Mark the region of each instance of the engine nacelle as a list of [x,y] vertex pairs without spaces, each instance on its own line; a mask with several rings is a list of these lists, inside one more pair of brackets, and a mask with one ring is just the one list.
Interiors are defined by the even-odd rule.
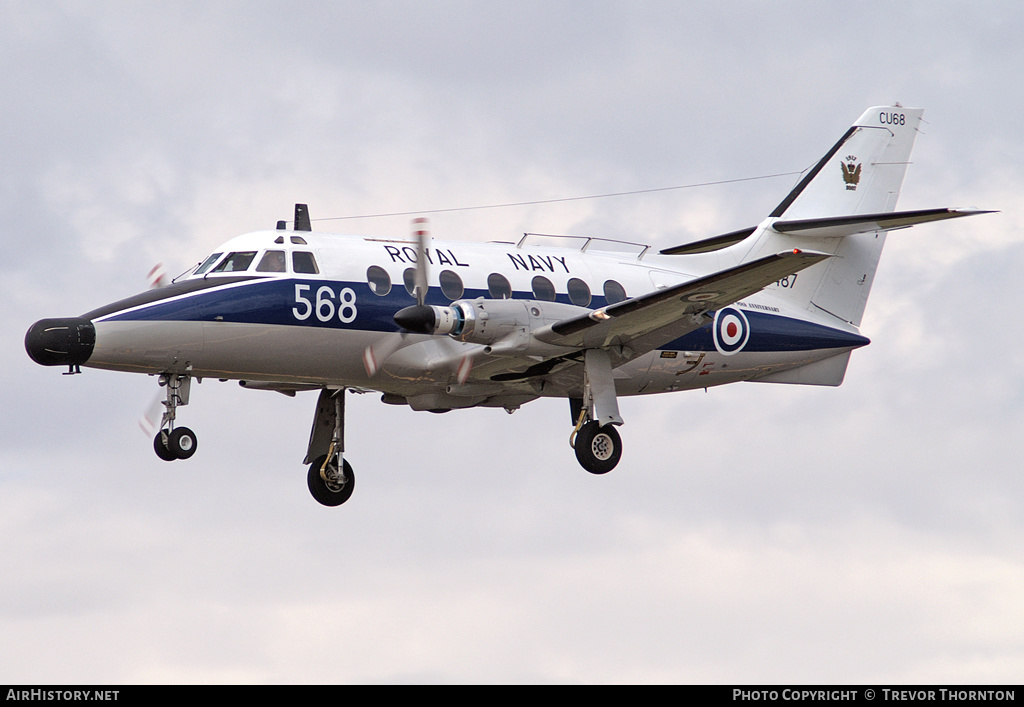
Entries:
[[481,299],[459,300],[449,306],[413,305],[398,312],[394,318],[397,323],[408,331],[425,334],[446,334],[462,342],[489,345],[516,334],[528,339],[530,332],[566,318],[590,311],[578,306],[546,301],[507,299]]
[[517,331],[528,332],[531,326],[531,319],[528,305],[525,301],[508,299],[496,300],[459,300],[450,307],[456,314],[458,325],[448,334],[461,341],[480,344],[491,344]]

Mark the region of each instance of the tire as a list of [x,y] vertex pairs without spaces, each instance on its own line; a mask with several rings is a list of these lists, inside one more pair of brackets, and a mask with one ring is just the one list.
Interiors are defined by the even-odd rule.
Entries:
[[618,463],[621,457],[622,447],[621,439],[613,426],[609,425],[602,427],[597,421],[592,421],[585,424],[578,433],[575,442],[574,449],[580,465],[587,471],[593,474],[604,474],[610,472]]
[[347,481],[339,488],[334,488],[326,483],[321,476],[320,470],[324,463],[326,454],[315,460],[310,466],[307,476],[307,482],[311,494],[316,501],[325,506],[334,507],[345,503],[351,496],[354,490],[355,479],[353,471],[348,461],[344,459],[344,473]]
[[154,439],[154,450],[156,454],[161,460],[168,461],[173,461],[178,458],[168,447],[164,442],[164,432],[161,430]]
[[180,427],[175,429],[170,433],[167,446],[170,452],[174,454],[177,459],[188,459],[195,453],[197,446],[197,439],[195,433],[187,427]]

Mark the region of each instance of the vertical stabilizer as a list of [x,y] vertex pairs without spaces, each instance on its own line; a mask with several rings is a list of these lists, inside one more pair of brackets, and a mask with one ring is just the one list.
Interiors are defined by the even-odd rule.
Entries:
[[856,326],[860,324],[885,239],[884,230],[837,236],[811,236],[807,232],[784,234],[771,227],[775,222],[884,213],[894,211],[921,119],[924,110],[897,107],[875,107],[867,110],[771,213],[745,261],[790,248],[798,248],[830,253],[834,258],[799,274],[792,286],[778,293],[802,306],[822,310]]
[[798,219],[886,212],[894,210],[917,133],[923,110],[897,107],[871,107],[853,124],[847,132],[801,181],[770,215],[775,218]]

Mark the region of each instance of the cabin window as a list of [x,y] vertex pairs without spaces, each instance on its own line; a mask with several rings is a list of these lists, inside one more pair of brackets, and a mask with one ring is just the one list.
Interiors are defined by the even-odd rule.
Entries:
[[385,296],[391,291],[391,280],[389,274],[384,268],[375,265],[369,267],[367,271],[367,279],[369,287],[374,294],[380,296]]
[[198,267],[194,274],[199,275],[203,274],[209,270],[223,254],[222,251],[211,255]]
[[493,273],[488,276],[487,282],[489,294],[492,299],[508,299],[512,297],[512,289],[508,280],[502,275],[498,273]]
[[237,252],[229,254],[212,272],[218,273],[221,272],[241,272],[247,270],[256,256],[256,251],[249,252]]
[[292,255],[292,259],[293,271],[298,274],[318,274],[319,272],[313,253],[301,251],[295,251]]
[[578,278],[570,278],[567,284],[569,297],[570,301],[577,306],[586,307],[591,303],[591,292],[589,286],[582,280]]
[[464,292],[464,287],[461,279],[458,274],[451,270],[444,270],[439,275],[440,284],[442,291],[447,298],[451,300],[456,300],[461,298]]
[[554,286],[550,280],[543,276],[538,275],[533,278],[532,283],[532,288],[535,299],[545,301],[555,301],[556,295]]
[[607,280],[604,284],[603,289],[605,298],[608,304],[613,304],[628,299],[626,292],[621,284],[614,280]]
[[414,268],[406,268],[403,273],[403,280],[404,286],[408,294],[415,297],[416,279],[416,272]]
[[286,263],[285,252],[281,250],[270,250],[265,253],[256,268],[256,272],[271,272],[282,273],[286,271]]

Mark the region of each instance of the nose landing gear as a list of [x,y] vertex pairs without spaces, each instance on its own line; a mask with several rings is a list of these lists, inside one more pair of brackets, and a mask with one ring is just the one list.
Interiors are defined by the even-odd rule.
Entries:
[[318,457],[310,466],[307,477],[308,487],[314,499],[323,505],[331,507],[341,505],[350,498],[354,490],[355,479],[351,465],[337,453]]
[[162,417],[160,430],[154,439],[154,451],[161,460],[168,461],[191,458],[197,448],[197,439],[195,433],[187,427],[174,427],[177,406],[188,404],[191,379],[191,375],[161,374],[159,384],[166,388],[165,411]]

